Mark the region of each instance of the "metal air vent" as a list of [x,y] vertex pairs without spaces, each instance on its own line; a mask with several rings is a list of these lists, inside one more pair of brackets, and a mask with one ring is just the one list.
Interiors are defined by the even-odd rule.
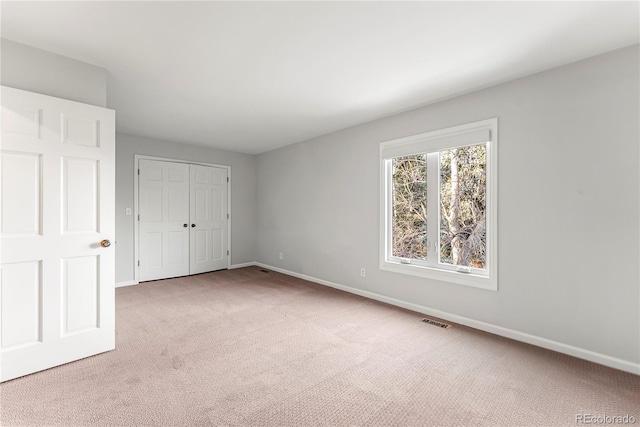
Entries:
[[434,320],[428,318],[424,318],[423,317],[422,322],[435,326],[446,329],[451,327],[451,325]]

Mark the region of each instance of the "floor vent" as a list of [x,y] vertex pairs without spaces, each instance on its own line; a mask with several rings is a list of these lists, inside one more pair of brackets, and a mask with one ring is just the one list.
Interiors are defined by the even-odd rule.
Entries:
[[446,329],[451,327],[451,325],[437,321],[431,319],[425,318],[424,319],[423,317],[422,322],[435,326]]
[[271,272],[270,271],[265,269],[261,269],[260,272],[267,273]]

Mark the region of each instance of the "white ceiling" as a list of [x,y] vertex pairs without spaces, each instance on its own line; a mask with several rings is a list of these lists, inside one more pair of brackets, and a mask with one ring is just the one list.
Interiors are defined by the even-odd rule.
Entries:
[[249,153],[259,153],[447,98],[637,43],[639,39],[639,1],[617,2],[238,2],[175,2],[153,1],[131,2],[48,2],[2,1],[2,37],[104,67],[108,72],[108,106],[117,111],[117,131]]

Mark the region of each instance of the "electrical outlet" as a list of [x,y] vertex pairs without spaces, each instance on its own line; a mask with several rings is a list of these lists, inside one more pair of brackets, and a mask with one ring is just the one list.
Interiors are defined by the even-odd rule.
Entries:
[[283,252],[280,252],[279,255],[279,259],[281,260],[285,259],[284,258]]
[[361,277],[365,277],[366,272],[365,269],[366,268],[361,268],[360,273]]

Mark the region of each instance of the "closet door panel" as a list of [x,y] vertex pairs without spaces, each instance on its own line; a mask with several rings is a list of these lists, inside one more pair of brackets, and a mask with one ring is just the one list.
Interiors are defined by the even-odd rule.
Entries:
[[189,271],[189,164],[141,159],[139,163],[139,252],[140,258],[139,281],[146,281],[188,275]]
[[190,176],[191,190],[191,223],[196,226],[191,228],[190,246],[191,250],[190,263],[190,273],[195,274],[227,268],[228,264],[228,255],[226,251],[228,240],[228,227],[227,182],[228,172],[226,168],[197,165],[191,165]]

